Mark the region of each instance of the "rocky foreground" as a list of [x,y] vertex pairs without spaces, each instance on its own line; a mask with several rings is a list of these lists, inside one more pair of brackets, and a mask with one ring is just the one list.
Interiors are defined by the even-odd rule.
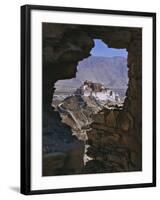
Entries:
[[44,175],[63,175],[68,174],[91,173],[121,172],[137,170],[137,166],[133,164],[136,157],[136,151],[138,151],[138,147],[135,140],[135,145],[133,144],[134,140],[134,134],[128,134],[128,131],[133,128],[133,120],[131,115],[123,110],[121,106],[119,108],[118,104],[110,103],[105,105],[92,96],[79,96],[73,95],[66,98],[58,104],[53,101],[52,105],[57,112],[54,112],[54,117],[52,130],[55,130],[54,133],[47,133],[52,135],[48,142],[47,135],[43,142],[47,144],[47,146],[44,150],[44,159],[46,164],[44,170]]
[[[127,171],[128,155],[126,155],[126,149],[121,147],[120,140],[121,136],[120,132],[121,132],[119,125],[117,123],[117,118],[122,120],[121,116],[122,104],[118,104],[114,102],[110,102],[105,105],[92,96],[74,95],[66,98],[58,104],[53,101],[52,106],[57,110],[61,117],[63,123],[71,127],[72,133],[76,138],[84,144],[84,149],[83,154],[83,164],[79,173],[89,173],[108,172],[123,171]],[[126,127],[122,127],[124,130],[129,128],[129,115],[126,121]],[[118,147],[116,151],[114,146],[113,146],[113,141]],[[116,132],[114,131],[116,127]]]

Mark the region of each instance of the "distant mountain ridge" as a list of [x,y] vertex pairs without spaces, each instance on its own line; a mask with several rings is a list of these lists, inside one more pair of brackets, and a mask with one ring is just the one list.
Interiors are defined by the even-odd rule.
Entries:
[[64,80],[57,81],[55,85],[56,89],[56,91],[61,90],[65,88],[77,88],[81,86],[85,80],[89,80],[93,82],[100,83],[104,84],[106,87],[113,88],[120,88],[125,89],[127,88],[128,80],[127,58],[123,57],[115,56],[117,57],[107,57],[91,56],[79,62],[77,69],[76,77],[72,79]]

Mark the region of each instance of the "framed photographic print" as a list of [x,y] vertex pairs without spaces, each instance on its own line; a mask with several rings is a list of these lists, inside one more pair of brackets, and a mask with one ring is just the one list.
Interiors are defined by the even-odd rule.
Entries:
[[23,5],[21,9],[21,194],[34,194],[68,192],[144,187],[151,187],[156,186],[156,13],[121,11],[77,8],[30,5]]

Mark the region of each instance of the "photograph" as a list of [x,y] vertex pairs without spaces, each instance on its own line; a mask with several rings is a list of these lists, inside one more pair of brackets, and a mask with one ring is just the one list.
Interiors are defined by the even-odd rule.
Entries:
[[101,173],[138,171],[142,171],[142,69],[142,28],[113,27],[66,24],[42,23],[43,57],[43,164],[43,176]]

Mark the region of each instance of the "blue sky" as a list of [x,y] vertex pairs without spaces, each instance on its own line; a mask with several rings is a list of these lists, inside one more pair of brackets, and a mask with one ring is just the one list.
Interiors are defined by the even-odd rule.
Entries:
[[93,49],[92,47],[91,53],[90,51],[91,55],[96,56],[111,57],[117,56],[121,56],[127,58],[128,52],[127,53],[126,49],[122,49],[108,48],[108,46],[100,39],[94,39],[95,45]]

